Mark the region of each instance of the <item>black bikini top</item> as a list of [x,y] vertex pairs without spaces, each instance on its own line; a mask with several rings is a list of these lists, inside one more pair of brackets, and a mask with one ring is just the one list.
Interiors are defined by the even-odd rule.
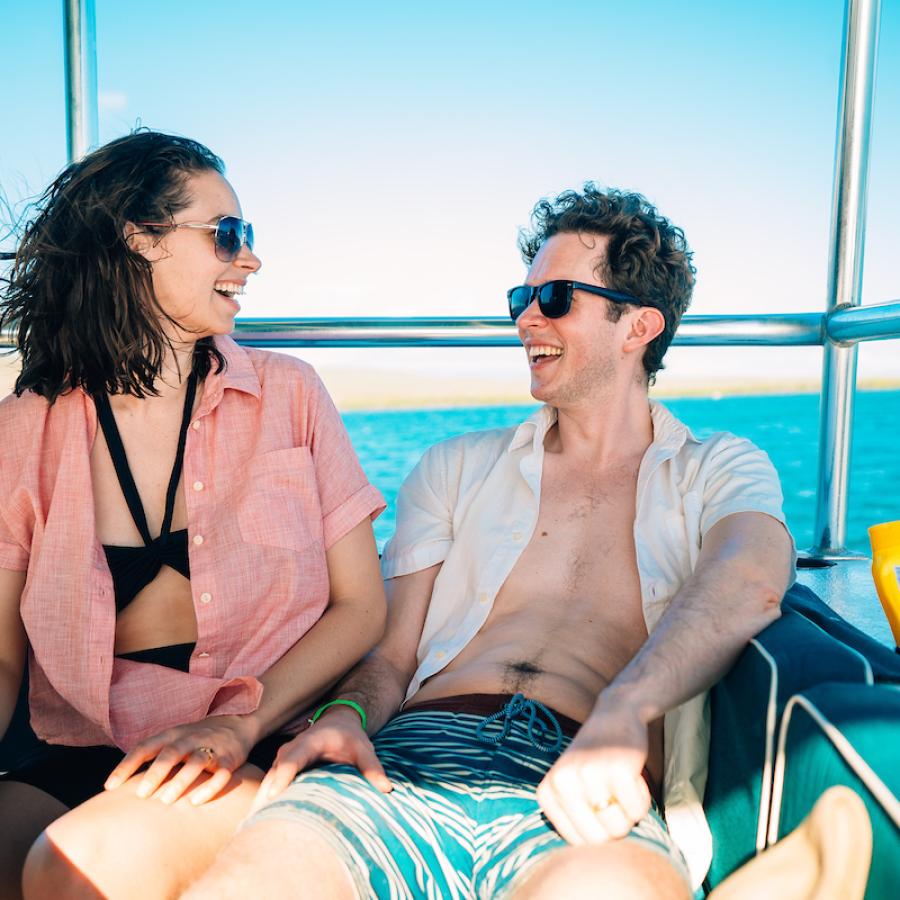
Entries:
[[197,387],[197,376],[193,372],[188,379],[186,397],[175,461],[168,485],[163,523],[158,538],[151,539],[143,506],[129,466],[123,443],[114,418],[108,395],[104,392],[94,397],[98,416],[121,488],[130,512],[145,545],[139,547],[103,545],[113,580],[116,610],[120,613],[140,591],[156,578],[163,565],[168,565],[186,578],[190,577],[188,554],[188,529],[170,532],[176,494],[181,475],[186,438]]

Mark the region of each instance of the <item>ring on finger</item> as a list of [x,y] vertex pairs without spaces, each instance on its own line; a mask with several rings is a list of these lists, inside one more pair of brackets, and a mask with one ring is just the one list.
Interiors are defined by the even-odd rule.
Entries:
[[595,801],[591,803],[591,810],[596,816],[614,806],[618,806],[619,802],[616,797],[609,795],[608,797],[599,801]]
[[216,751],[212,748],[208,746],[202,746],[196,748],[195,752],[200,755],[205,757],[207,764],[211,764],[216,761]]

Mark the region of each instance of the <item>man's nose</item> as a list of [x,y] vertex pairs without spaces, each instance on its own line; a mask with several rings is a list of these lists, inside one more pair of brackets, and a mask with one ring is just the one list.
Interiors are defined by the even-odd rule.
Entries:
[[541,313],[537,296],[531,302],[521,314],[516,321],[516,327],[522,329],[544,324],[547,321],[545,316]]

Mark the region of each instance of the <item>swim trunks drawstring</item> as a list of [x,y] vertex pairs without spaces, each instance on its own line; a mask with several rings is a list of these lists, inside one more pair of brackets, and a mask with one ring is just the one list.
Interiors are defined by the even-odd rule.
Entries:
[[[530,742],[536,749],[546,752],[558,752],[562,747],[563,735],[559,723],[551,711],[540,702],[526,698],[522,693],[516,693],[503,708],[483,719],[476,728],[476,738],[484,743],[497,744],[507,737],[512,722],[518,717],[527,714],[527,735]],[[502,730],[493,736],[485,733],[487,728],[502,717]],[[555,736],[551,744],[544,743],[544,738],[552,731]],[[539,713],[543,715],[545,722],[538,718]]]

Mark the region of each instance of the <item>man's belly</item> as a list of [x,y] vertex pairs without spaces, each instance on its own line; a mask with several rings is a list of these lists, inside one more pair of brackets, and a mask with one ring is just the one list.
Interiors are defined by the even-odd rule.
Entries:
[[[485,627],[444,669],[427,679],[406,704],[410,707],[428,701],[466,694],[522,694],[577,722],[585,721],[602,691],[627,663],[643,641],[621,641],[622,631],[615,628],[619,641],[605,640],[590,627],[546,633],[539,630],[526,631],[506,623],[498,623],[496,627]],[[647,767],[656,784],[662,784],[662,720],[652,724],[649,730],[650,749]]]

